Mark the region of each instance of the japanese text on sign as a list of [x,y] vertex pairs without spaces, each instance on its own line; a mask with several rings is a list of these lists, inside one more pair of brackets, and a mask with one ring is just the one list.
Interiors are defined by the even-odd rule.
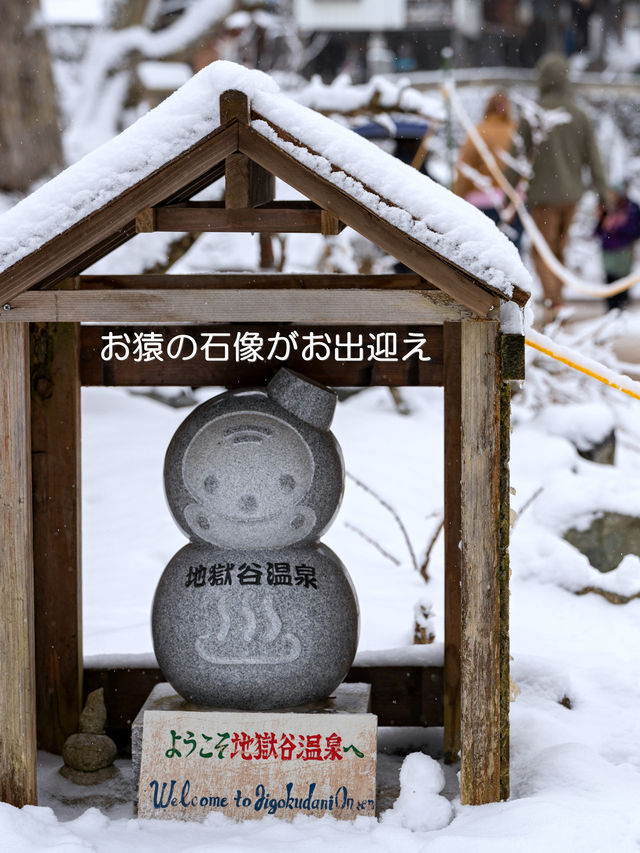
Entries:
[[283,732],[279,734],[273,731],[256,732],[252,735],[245,732],[202,733],[198,735],[191,730],[180,734],[173,728],[170,732],[171,745],[165,752],[165,757],[174,759],[187,758],[194,754],[199,758],[237,759],[246,761],[274,759],[282,761],[297,759],[304,761],[342,761],[346,754],[363,759],[364,753],[352,744],[343,747],[342,737],[334,732],[323,737],[321,734],[297,734]]
[[318,589],[318,583],[315,568],[304,564],[292,566],[287,562],[268,562],[266,568],[259,563],[242,563],[236,568],[235,564],[226,562],[207,566],[202,564],[195,566],[189,566],[184,587],[202,587],[206,585],[215,586],[230,586],[234,584],[234,579],[241,585],[258,586],[263,584],[263,576],[266,585],[273,586],[298,586],[304,589]]
[[304,362],[335,360],[343,362],[404,362],[414,357],[423,362],[432,360],[424,351],[428,341],[422,332],[398,333],[394,331],[355,333],[350,331],[336,332],[310,332],[300,333],[294,330],[284,334],[278,331],[268,336],[255,331],[233,332],[202,332],[196,335],[182,333],[169,337],[158,331],[108,333],[100,336],[102,341],[101,359],[106,362],[132,359],[136,362],[190,361],[201,353],[206,362],[284,362],[297,353]]

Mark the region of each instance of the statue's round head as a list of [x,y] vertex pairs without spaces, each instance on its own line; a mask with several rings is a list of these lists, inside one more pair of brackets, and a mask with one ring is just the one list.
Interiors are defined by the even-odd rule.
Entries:
[[188,536],[221,546],[250,546],[275,547],[318,539],[333,520],[342,496],[344,475],[341,453],[336,441],[329,429],[336,403],[335,392],[282,368],[266,388],[224,393],[201,405],[178,428],[170,444],[165,461],[165,486],[169,505],[176,520]]

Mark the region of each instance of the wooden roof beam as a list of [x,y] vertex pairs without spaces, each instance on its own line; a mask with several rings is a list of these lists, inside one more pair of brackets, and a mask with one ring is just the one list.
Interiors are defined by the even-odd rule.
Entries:
[[414,273],[395,273],[371,275],[328,273],[219,273],[215,274],[193,274],[91,275],[76,276],[76,289],[85,290],[178,290],[259,289],[288,289],[311,290],[329,289],[408,290],[431,290],[436,288]]
[[255,290],[221,289],[217,290],[161,290],[31,291],[17,296],[0,311],[0,325],[9,322],[80,322],[130,324],[291,322],[309,325],[376,325],[421,324],[436,325],[473,316],[473,312],[440,291],[333,290],[329,296],[326,290]]

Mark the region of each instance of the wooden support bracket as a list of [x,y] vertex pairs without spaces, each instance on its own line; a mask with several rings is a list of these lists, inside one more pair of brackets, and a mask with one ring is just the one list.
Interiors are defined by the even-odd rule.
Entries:
[[337,236],[345,227],[343,223],[341,223],[338,217],[326,210],[321,210],[321,232],[323,236]]
[[135,227],[136,233],[150,233],[156,231],[156,210],[152,207],[144,209],[137,214],[135,218]]

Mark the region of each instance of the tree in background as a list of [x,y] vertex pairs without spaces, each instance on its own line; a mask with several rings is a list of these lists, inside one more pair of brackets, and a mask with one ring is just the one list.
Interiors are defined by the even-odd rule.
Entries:
[[[187,73],[198,70],[216,59],[228,59],[267,71],[298,72],[309,55],[303,50],[294,21],[291,0],[200,0],[171,4],[171,14],[167,13],[167,6],[157,0],[111,0],[108,28],[94,32],[78,76],[81,83],[76,101],[77,107],[70,115],[66,140],[69,157],[72,161],[122,130],[157,101],[141,81],[141,69],[148,78],[149,68],[164,79],[178,64],[187,67]],[[163,97],[183,82],[182,78],[159,95]]]
[[41,14],[39,0],[2,0],[2,25],[0,29],[0,54],[2,58],[2,72],[0,81],[0,190],[25,192],[33,182],[62,166],[62,151],[56,94],[45,33],[41,25]]

